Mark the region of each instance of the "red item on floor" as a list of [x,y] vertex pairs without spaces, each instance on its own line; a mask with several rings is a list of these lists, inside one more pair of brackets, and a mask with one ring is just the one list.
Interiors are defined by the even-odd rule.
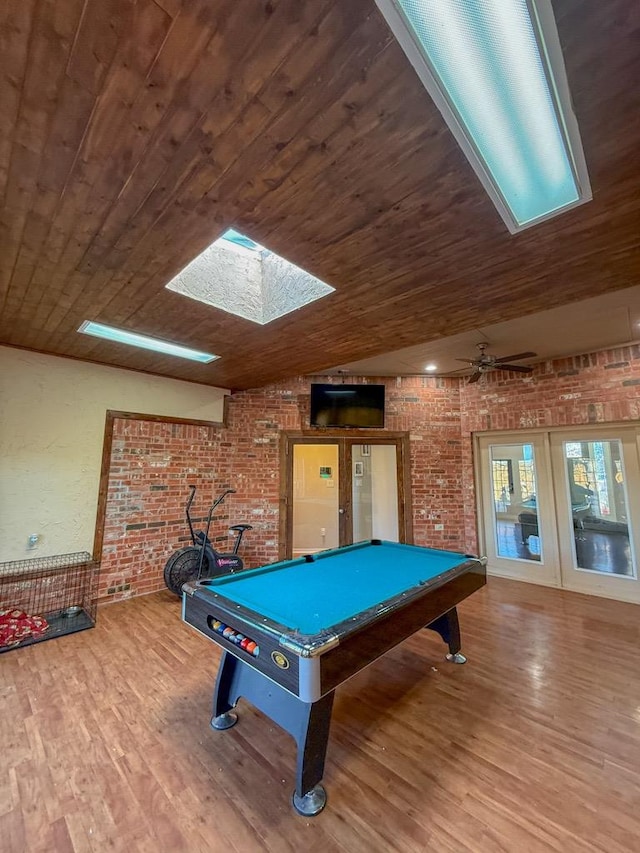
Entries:
[[48,622],[42,617],[28,614],[20,609],[0,610],[0,648],[17,646],[26,639],[39,637],[46,632],[49,627]]

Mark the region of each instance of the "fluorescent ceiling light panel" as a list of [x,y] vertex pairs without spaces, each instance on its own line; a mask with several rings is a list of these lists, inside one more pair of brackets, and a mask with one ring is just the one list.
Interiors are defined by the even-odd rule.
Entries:
[[549,0],[375,0],[390,27],[446,121],[511,232],[517,232],[591,199],[590,185],[577,124],[573,110],[555,21]]
[[218,358],[218,356],[198,351],[169,342],[90,321],[84,321],[77,331],[85,334],[111,341],[170,355],[205,363],[209,363]]

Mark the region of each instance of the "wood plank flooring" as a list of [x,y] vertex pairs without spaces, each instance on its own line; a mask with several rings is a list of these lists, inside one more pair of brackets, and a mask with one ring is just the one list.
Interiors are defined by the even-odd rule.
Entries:
[[166,591],[101,608],[97,628],[0,655],[0,847],[7,853],[210,851],[351,851],[454,851],[526,853],[541,851],[626,853],[640,849],[640,607],[499,579],[493,580],[459,608],[467,666],[452,666],[443,661],[444,647],[432,632],[421,632],[340,688],[335,702],[325,778],[328,808],[314,820],[296,816],[290,805],[296,756],[292,739],[242,701],[238,727],[222,733],[209,730],[210,700],[219,654],[212,644],[181,623],[178,601]]

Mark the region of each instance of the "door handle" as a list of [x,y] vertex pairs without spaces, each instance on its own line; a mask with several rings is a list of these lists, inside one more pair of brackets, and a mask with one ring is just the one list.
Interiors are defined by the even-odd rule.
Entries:
[[338,514],[343,514],[345,513],[345,509],[343,508],[339,508],[338,512],[340,513]]

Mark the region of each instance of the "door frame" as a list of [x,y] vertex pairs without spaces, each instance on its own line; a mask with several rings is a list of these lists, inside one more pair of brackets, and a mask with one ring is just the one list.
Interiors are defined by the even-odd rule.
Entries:
[[398,534],[400,542],[413,544],[413,519],[411,495],[410,456],[410,441],[408,432],[382,432],[378,430],[346,429],[310,429],[295,431],[281,431],[280,438],[279,542],[279,560],[289,559],[292,553],[293,529],[293,446],[298,445],[337,444],[339,463],[338,495],[344,499],[340,506],[346,511],[339,516],[339,533],[340,541],[348,540],[347,531],[352,530],[352,499],[351,490],[352,446],[360,444],[395,445],[398,505]]

